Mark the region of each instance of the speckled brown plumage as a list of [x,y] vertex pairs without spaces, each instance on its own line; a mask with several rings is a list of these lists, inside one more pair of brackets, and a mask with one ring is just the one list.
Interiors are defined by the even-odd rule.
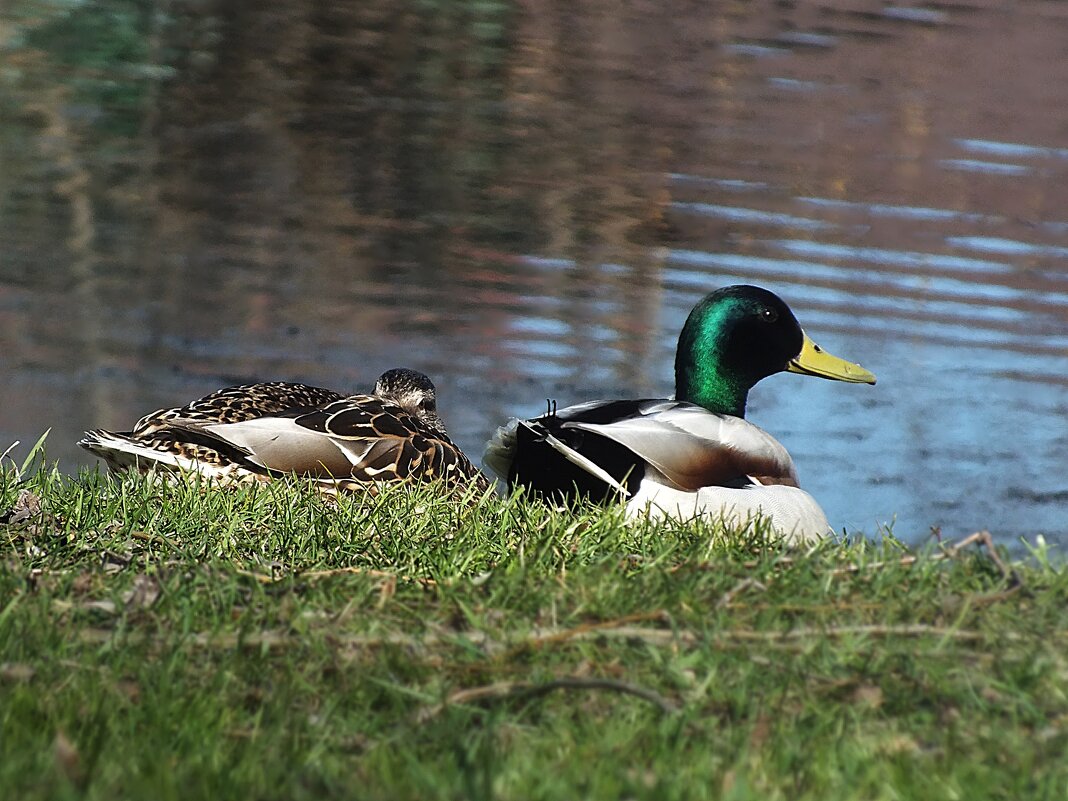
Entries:
[[449,486],[472,486],[483,492],[491,485],[449,437],[437,412],[434,386],[426,376],[409,370],[390,370],[379,379],[374,395],[343,396],[330,390],[280,382],[225,388],[178,408],[157,411],[143,417],[131,432],[89,431],[79,444],[107,461],[113,469],[164,469],[188,471],[227,481],[265,481],[288,473],[314,478],[328,491],[364,489],[384,481],[440,481]]
[[217,390],[182,407],[162,409],[146,414],[134,426],[129,435],[140,438],[149,437],[157,430],[176,420],[184,420],[221,423],[237,422],[256,418],[300,408],[312,408],[342,399],[344,395],[329,389],[291,382],[263,382],[233,386]]

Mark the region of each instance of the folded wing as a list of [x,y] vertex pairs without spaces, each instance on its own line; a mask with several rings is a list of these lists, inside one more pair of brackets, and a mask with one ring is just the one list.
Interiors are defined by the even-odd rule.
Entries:
[[674,485],[686,491],[708,486],[729,486],[748,476],[761,484],[781,484],[797,486],[796,469],[786,449],[768,433],[741,418],[713,413],[693,404],[675,401],[636,401],[629,415],[609,422],[590,422],[601,409],[589,403],[557,412],[564,429],[576,429],[607,438],[624,446],[653,467]]

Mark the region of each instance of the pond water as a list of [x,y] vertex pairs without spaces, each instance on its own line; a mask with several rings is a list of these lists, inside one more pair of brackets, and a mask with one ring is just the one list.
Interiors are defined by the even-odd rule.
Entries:
[[878,374],[877,387],[853,386],[781,374],[761,382],[751,395],[749,417],[779,438],[795,457],[802,480],[838,527],[874,535],[885,524],[903,539],[921,542],[935,525],[949,538],[987,527],[1004,543],[1037,536],[1068,543],[1068,4],[1056,2],[634,2],[404,2],[231,4],[219,1],[7,0],[0,22],[0,443],[22,440],[15,459],[48,427],[48,454],[70,470],[93,461],[72,444],[87,427],[127,428],[143,412],[248,379],[286,379],[367,391],[384,368],[405,364],[432,375],[453,437],[473,455],[504,418],[539,414],[546,402],[671,393],[674,341],[691,305],[708,290],[733,282],[757,283],[781,294],[816,341]]

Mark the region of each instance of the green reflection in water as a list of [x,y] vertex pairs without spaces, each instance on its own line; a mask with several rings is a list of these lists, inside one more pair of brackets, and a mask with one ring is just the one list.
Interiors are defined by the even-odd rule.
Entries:
[[133,136],[140,130],[144,109],[144,100],[150,81],[159,75],[159,70],[150,68],[153,3],[124,0],[103,0],[84,4],[45,6],[30,4],[41,16],[20,15],[17,2],[15,17],[23,17],[28,23],[21,38],[27,60],[35,65],[34,74],[26,73],[27,90],[40,81],[69,89],[68,103],[76,106],[98,131],[119,136]]

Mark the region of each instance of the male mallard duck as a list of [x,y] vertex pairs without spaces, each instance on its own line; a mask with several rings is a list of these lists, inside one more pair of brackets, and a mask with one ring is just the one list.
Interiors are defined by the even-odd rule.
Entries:
[[514,420],[498,430],[487,446],[483,462],[510,485],[521,485],[536,493],[558,497],[585,497],[597,501],[626,498],[628,515],[689,519],[699,515],[722,517],[725,523],[745,524],[759,512],[778,533],[795,540],[818,539],[831,529],[817,501],[798,487],[796,468],[789,454],[772,436],[744,419],[748,391],[762,378],[784,371],[855,383],[875,384],[873,373],[824,351],[803,332],[790,308],[777,295],[758,287],[742,285],[723,288],[706,295],[692,310],[680,334],[675,363],[676,399],[593,401],[555,410],[533,420]]
[[393,369],[379,377],[373,395],[344,396],[331,390],[299,384],[278,382],[243,385],[219,390],[182,407],[157,411],[143,417],[130,432],[89,431],[78,444],[107,461],[111,469],[161,469],[193,472],[223,480],[265,480],[289,473],[320,479],[324,489],[356,489],[369,484],[407,479],[424,480],[441,479],[451,485],[471,483],[480,489],[488,489],[488,482],[449,437],[437,412],[435,387],[428,377],[413,370]]

